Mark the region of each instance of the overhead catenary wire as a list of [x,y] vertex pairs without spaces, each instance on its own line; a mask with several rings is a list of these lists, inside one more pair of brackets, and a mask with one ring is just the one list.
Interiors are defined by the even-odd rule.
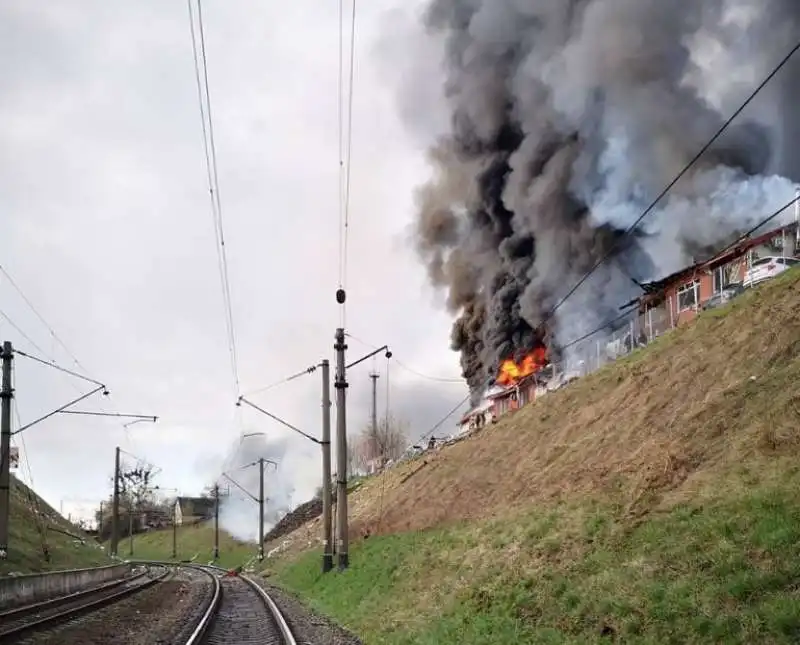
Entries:
[[74,377],[93,384],[97,386],[105,387],[105,384],[85,376],[74,371],[63,367],[52,361],[49,361],[32,355],[20,350],[14,350],[14,353],[61,372],[65,373]]
[[654,209],[679,181],[683,178],[730,126],[735,119],[742,113],[766,86],[785,66],[800,49],[800,40],[792,48],[780,61],[761,83],[757,86],[740,106],[718,129],[708,141],[690,160],[670,183],[663,189],[634,222],[610,248],[555,305],[542,320],[542,324],[547,323],[555,313],[589,278],[597,269],[617,253],[623,239],[627,238]]
[[[197,0],[197,33],[195,29],[195,20],[192,5],[193,0],[187,0],[188,6],[193,58],[202,128],[203,141],[212,218],[214,226],[218,268],[222,290],[227,339],[234,390],[237,397],[241,394],[239,378],[238,357],[226,247],[218,175],[218,168],[209,85],[203,16],[201,0]],[[198,35],[200,45],[198,50]]]
[[[47,330],[55,342],[62,347],[62,348],[76,366],[85,372],[88,372],[75,355],[64,342],[38,310],[33,304],[4,266],[0,265],[0,271],[19,295],[28,307]],[[40,353],[47,354],[41,350],[37,348]],[[33,344],[30,340],[26,338]]]
[[[445,383],[460,384],[464,383],[464,378],[448,377],[444,377],[428,375],[410,367],[397,359],[395,354],[393,351],[392,359],[398,367],[416,376],[427,380]],[[346,336],[367,347],[374,349],[378,349],[377,346],[347,332]]]
[[0,310],[0,317],[7,321],[11,327],[15,329],[22,337],[25,340],[37,351],[42,354],[47,354],[21,327],[2,310]]
[[343,111],[344,89],[344,0],[339,0],[338,5],[339,18],[338,23],[338,65],[337,124],[338,146],[337,158],[338,182],[338,204],[337,208],[338,216],[338,285],[340,289],[344,289],[344,255],[343,251],[344,241],[344,126]]
[[348,97],[347,116],[346,165],[344,205],[344,221],[343,264],[344,280],[346,284],[347,273],[350,205],[350,199],[352,176],[352,140],[353,118],[354,82],[355,74],[355,48],[356,26],[356,0],[352,0],[352,10],[351,19],[349,71],[348,84]]
[[[353,106],[355,71],[356,18],[357,10],[356,0],[352,0],[352,8],[350,20],[350,32],[346,115],[345,116],[344,31],[344,0],[339,0],[338,43],[338,104],[337,108],[338,126],[338,202],[339,224],[339,291],[344,293],[347,286],[347,274],[350,220],[350,200],[352,180],[352,148]],[[341,326],[345,327],[346,313],[346,298],[339,300]]]
[[[34,341],[6,314],[0,309],[0,315],[11,324],[34,349],[47,358],[44,359],[28,354],[22,350],[14,347],[14,353],[32,360],[85,381],[101,386],[99,382],[86,376],[87,370],[75,356],[68,349],[63,343],[63,341],[57,340],[70,356],[75,365],[83,371],[83,374],[77,372],[63,367],[58,364],[51,354],[45,351]],[[53,338],[59,339],[57,335],[52,328],[36,311],[31,303],[24,295],[20,288],[14,283],[15,287],[32,310],[48,328]],[[70,382],[70,386],[77,392],[82,392],[74,382]],[[14,282],[5,270],[3,272],[10,282]],[[104,413],[109,414],[101,404],[98,406]]]
[[312,365],[303,370],[265,386],[243,393],[243,396],[249,396],[261,393],[275,388],[279,386],[295,380],[302,377],[313,373],[318,369],[319,365]]

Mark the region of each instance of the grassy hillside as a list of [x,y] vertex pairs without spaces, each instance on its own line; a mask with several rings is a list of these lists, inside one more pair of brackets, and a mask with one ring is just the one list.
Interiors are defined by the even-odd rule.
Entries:
[[[352,497],[353,538],[352,568],[343,575],[320,576],[318,552],[302,553],[319,530],[314,522],[288,537],[293,547],[271,565],[276,579],[361,634],[367,644],[641,643],[800,643],[800,498],[800,314],[800,272],[794,271],[742,296],[726,308],[705,313],[695,323],[664,336],[648,348],[544,398],[464,442],[402,466],[364,484]],[[372,537],[357,540],[368,529]]]
[[[179,527],[176,535],[177,558],[181,560],[197,557],[197,562],[210,562],[213,558],[214,530],[212,521],[191,526]],[[130,556],[130,543],[128,538],[123,538],[119,545],[119,556],[123,558],[133,557],[137,559],[172,560],[173,534],[172,528],[135,535],[133,539],[133,556]],[[238,541],[220,528],[220,555],[219,562],[220,566],[233,567],[251,559],[257,552],[257,544]]]
[[[82,535],[79,529],[67,521],[43,500],[21,482],[12,476],[10,520],[9,553],[7,561],[0,561],[0,576],[13,572],[26,573],[58,569],[76,568],[101,565],[110,563],[101,547],[91,538]],[[43,550],[43,540],[47,545],[51,562],[46,561]],[[48,527],[43,539],[40,526]],[[41,516],[37,522],[37,506]],[[77,537],[84,537],[83,544]]]

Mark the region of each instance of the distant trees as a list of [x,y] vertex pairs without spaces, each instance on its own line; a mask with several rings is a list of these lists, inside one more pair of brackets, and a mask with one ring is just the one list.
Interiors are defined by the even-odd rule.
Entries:
[[[121,471],[119,482],[119,537],[127,537],[132,529],[134,534],[144,531],[151,527],[168,525],[171,521],[175,499],[171,497],[164,498],[158,495],[159,490],[154,481],[158,472],[152,465],[139,463],[132,469]],[[98,533],[98,539],[103,542],[111,537],[113,502],[113,494],[103,501],[94,514]],[[114,476],[112,475],[109,479],[113,489]]]
[[348,462],[349,472],[353,474],[367,471],[370,464],[375,464],[380,467],[389,461],[399,459],[406,450],[408,443],[408,423],[391,415],[385,415],[378,420],[377,427],[373,427],[371,423],[365,426],[354,440],[349,442],[348,451]]

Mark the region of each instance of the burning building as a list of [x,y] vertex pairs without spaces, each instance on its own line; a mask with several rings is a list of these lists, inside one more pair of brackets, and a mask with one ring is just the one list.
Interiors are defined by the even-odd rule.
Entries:
[[535,349],[525,354],[519,362],[517,362],[511,358],[506,359],[501,362],[498,375],[496,379],[496,383],[501,386],[507,386],[516,384],[521,380],[534,374],[541,370],[548,362],[547,355],[547,351],[544,346],[540,346]]
[[[552,352],[570,344],[570,354],[585,351],[571,342],[617,316],[619,305],[642,294],[640,285],[691,264],[699,249],[715,248],[791,199],[800,173],[800,149],[795,144],[800,126],[795,109],[800,79],[800,61],[794,61],[769,83],[764,104],[755,104],[714,143],[648,215],[633,235],[625,234],[661,191],[683,170],[758,82],[793,45],[800,26],[800,4],[793,0],[578,0],[510,2],[505,0],[429,0],[423,19],[426,38],[443,53],[435,70],[429,47],[403,48],[404,56],[425,52],[416,67],[440,74],[441,102],[449,112],[449,128],[436,136],[430,152],[434,175],[418,192],[414,242],[432,283],[447,293],[447,306],[456,318],[451,339],[476,402],[506,359],[545,344]],[[428,132],[431,96],[416,74],[402,90],[405,116],[411,127]],[[593,267],[593,275],[556,311],[553,306]],[[613,251],[613,258],[597,265]]]

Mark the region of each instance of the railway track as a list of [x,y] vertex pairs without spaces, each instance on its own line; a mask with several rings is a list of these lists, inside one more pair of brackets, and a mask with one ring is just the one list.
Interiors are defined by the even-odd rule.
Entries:
[[274,601],[262,588],[249,578],[239,575],[229,576],[225,570],[206,566],[200,568],[213,578],[214,582],[211,596],[197,625],[185,645],[298,645],[286,621]]
[[[132,607],[117,603],[165,581],[173,573],[181,577],[201,575],[209,584],[202,584],[190,611],[182,612],[178,622],[183,626],[172,632],[172,642],[182,645],[298,645],[290,628],[274,601],[257,583],[245,576],[228,574],[227,570],[203,565],[175,565],[154,562],[145,564],[146,569],[132,576],[81,592],[47,601],[21,607],[0,613],[0,645],[30,640],[38,642],[66,629],[71,630],[71,639],[87,637],[86,642],[108,642],[109,633],[118,633],[112,638],[114,643],[129,643],[124,634],[104,629],[105,635],[97,641],[97,624],[109,625],[108,618],[100,611],[108,607],[118,615],[115,624],[130,623],[128,616]],[[150,613],[151,622],[135,627],[142,635],[158,616]],[[159,602],[169,602],[167,592]],[[91,627],[86,620],[96,623]],[[127,639],[134,634],[129,631]]]
[[160,565],[154,565],[135,575],[83,591],[46,601],[23,606],[0,613],[0,644],[14,643],[25,637],[50,630],[64,623],[109,605],[153,586],[170,574],[170,569]]

